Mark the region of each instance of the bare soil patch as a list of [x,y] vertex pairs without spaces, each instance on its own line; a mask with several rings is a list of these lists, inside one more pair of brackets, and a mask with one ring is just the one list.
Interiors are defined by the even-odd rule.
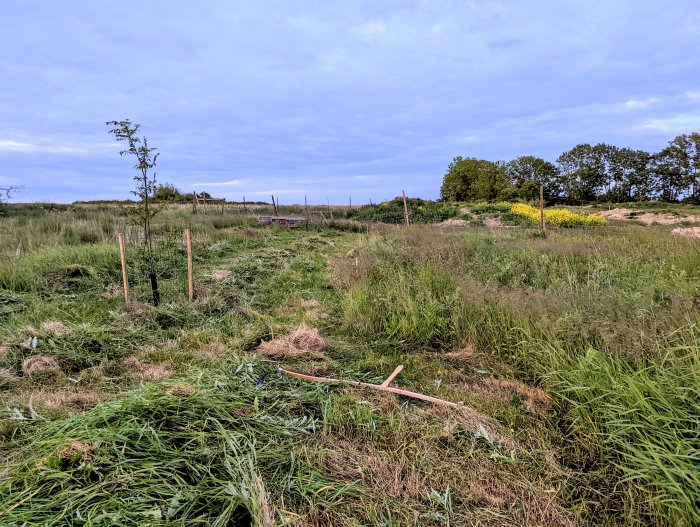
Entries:
[[469,222],[465,220],[456,218],[450,218],[434,225],[440,227],[463,227],[469,225]]
[[700,227],[690,227],[686,228],[676,228],[672,230],[672,234],[679,236],[695,238],[700,238]]
[[649,212],[638,214],[634,210],[626,208],[616,208],[608,211],[599,212],[599,214],[607,219],[622,221],[629,221],[633,220],[638,221],[646,225],[658,224],[665,225],[671,225],[685,223],[691,223],[700,222],[700,217],[694,215],[688,214],[653,213]]

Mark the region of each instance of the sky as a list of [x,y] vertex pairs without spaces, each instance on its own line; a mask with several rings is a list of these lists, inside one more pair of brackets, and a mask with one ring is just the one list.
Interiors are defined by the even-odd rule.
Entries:
[[118,155],[120,147],[109,134],[105,121],[128,119],[141,124],[141,131],[159,151],[157,181],[172,183],[185,192],[202,191],[231,200],[269,200],[272,193],[283,203],[336,203],[380,201],[402,194],[437,199],[443,175],[454,155],[506,161],[521,155],[536,155],[551,161],[580,142],[603,142],[658,152],[677,134],[700,131],[700,6],[696,0],[653,1],[649,0],[376,1],[256,1],[0,0],[0,187],[19,186],[12,200],[67,202],[92,199],[127,199],[134,186],[132,161]]

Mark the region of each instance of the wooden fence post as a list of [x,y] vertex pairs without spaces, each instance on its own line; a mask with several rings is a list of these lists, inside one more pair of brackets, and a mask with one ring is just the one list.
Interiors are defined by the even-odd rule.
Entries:
[[244,213],[247,213],[246,203],[246,199],[244,195],[243,198],[243,207]]
[[406,226],[409,226],[409,218],[407,206],[406,195],[404,190],[402,190],[403,200],[404,215],[405,223]]
[[188,284],[188,297],[191,302],[193,299],[193,263],[191,245],[191,232],[190,228],[186,228],[185,233],[187,250]]
[[540,210],[540,231],[543,236],[545,235],[545,223],[544,202],[544,198],[543,185],[540,185],[540,196],[539,200]]
[[275,199],[274,195],[271,195],[274,214],[276,217],[278,214],[277,204],[275,203]]
[[123,285],[125,304],[129,304],[128,293],[128,282],[126,262],[124,244],[124,239],[122,233],[118,233],[118,239],[122,271]]

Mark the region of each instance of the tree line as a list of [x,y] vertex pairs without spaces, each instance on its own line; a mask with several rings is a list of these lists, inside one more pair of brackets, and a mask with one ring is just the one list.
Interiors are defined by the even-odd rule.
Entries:
[[601,143],[595,145],[579,144],[559,156],[555,163],[533,156],[521,156],[508,162],[456,157],[450,163],[441,187],[441,199],[445,201],[501,200],[534,199],[539,196],[539,186],[543,185],[546,199],[565,202],[611,201],[615,202],[655,200],[672,202],[679,201],[700,203],[700,133],[677,135],[661,152],[653,153]]

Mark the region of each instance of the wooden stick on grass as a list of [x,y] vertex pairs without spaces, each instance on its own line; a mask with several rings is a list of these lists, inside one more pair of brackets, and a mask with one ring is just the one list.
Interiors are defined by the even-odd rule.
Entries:
[[278,366],[278,371],[285,374],[296,378],[313,382],[339,383],[374,389],[381,391],[388,392],[437,404],[449,406],[457,408],[466,408],[463,404],[453,402],[398,388],[388,385],[401,370],[402,366],[397,367],[387,380],[381,385],[351,380],[343,380],[324,377],[320,377],[303,374],[284,369]]

